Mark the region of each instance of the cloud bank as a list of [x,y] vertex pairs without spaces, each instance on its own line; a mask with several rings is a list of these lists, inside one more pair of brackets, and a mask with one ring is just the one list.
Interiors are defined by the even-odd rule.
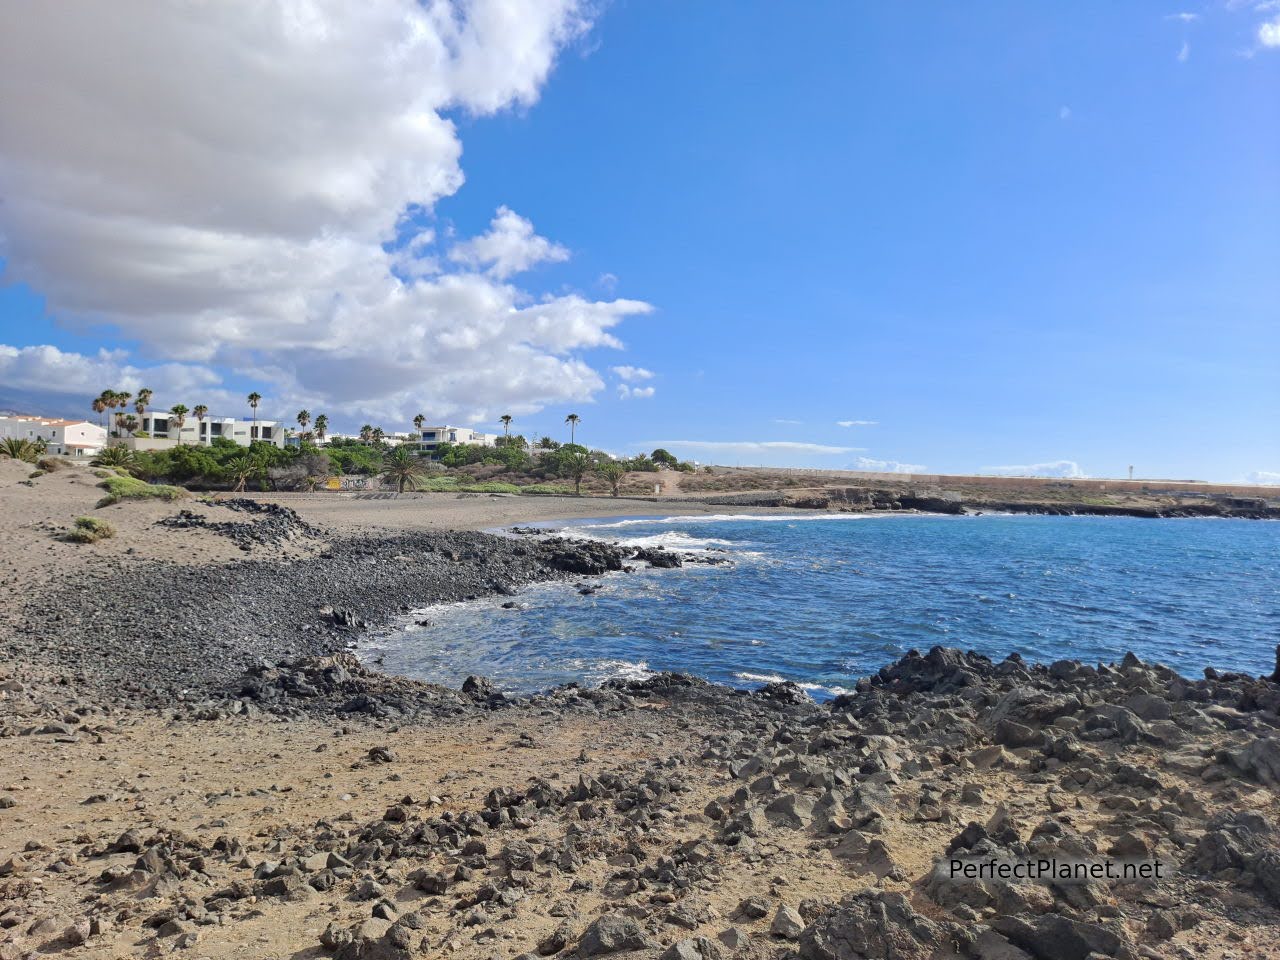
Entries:
[[125,383],[146,362],[165,364],[144,377],[154,389],[167,375],[175,392],[163,402],[207,402],[227,367],[252,377],[279,413],[298,404],[362,418],[403,419],[428,406],[434,415],[485,418],[490,411],[530,412],[550,403],[588,400],[605,384],[581,354],[588,349],[620,346],[616,325],[651,308],[637,300],[596,301],[574,293],[543,297],[511,282],[514,276],[569,258],[566,247],[537,234],[532,223],[504,205],[481,236],[443,243],[432,226],[433,206],[462,186],[461,143],[450,111],[482,115],[535,103],[560,51],[590,28],[583,0],[515,4],[502,0],[379,0],[353,5],[330,0],[280,0],[255,4],[159,3],[143,7],[70,0],[58,5],[34,5],[0,31],[0,86],[40,95],[0,97],[0,256],[7,262],[4,280],[25,282],[47,297],[50,312],[77,330],[105,321],[125,340],[140,343],[140,356],[6,353],[6,362],[28,381],[49,362],[93,372],[89,392]]
[[859,448],[836,446],[794,441],[717,441],[695,440],[662,440],[646,442],[645,446],[652,446],[696,450],[711,454],[732,454],[742,456],[754,454],[774,454],[783,453],[821,455],[836,455],[856,452]]
[[999,476],[1014,476],[1068,478],[1083,478],[1087,475],[1076,462],[1068,460],[1059,460],[1044,463],[982,467],[979,472]]
[[877,459],[859,456],[849,468],[858,471],[911,474],[925,472],[926,467],[922,465],[906,463],[892,460]]

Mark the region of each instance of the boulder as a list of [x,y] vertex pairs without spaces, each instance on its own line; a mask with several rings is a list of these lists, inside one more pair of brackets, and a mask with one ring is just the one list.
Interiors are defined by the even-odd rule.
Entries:
[[779,907],[770,926],[770,931],[774,936],[790,940],[798,938],[805,928],[804,920],[796,910],[784,905]]
[[648,943],[643,930],[636,921],[623,916],[607,914],[593,921],[581,937],[578,948],[579,954],[584,957],[600,956],[644,948]]
[[915,912],[905,897],[896,893],[864,891],[846,898],[838,908],[816,919],[800,936],[799,955],[804,960],[866,960],[870,958],[893,958],[897,960],[926,960],[945,947],[947,938],[943,928]]
[[1117,932],[1100,924],[1074,920],[1059,914],[1047,914],[1029,922],[1018,917],[1004,916],[997,917],[993,924],[994,929],[1037,960],[1090,960],[1096,955],[1115,957],[1126,951],[1126,942]]

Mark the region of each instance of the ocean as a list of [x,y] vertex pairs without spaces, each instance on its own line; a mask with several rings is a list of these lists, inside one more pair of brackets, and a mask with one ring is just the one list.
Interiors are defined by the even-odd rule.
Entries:
[[593,594],[579,595],[576,582],[532,586],[515,598],[520,609],[502,609],[501,598],[429,608],[365,642],[359,653],[386,671],[455,686],[468,674],[485,675],[509,693],[527,693],[570,682],[594,685],[611,678],[637,678],[667,670],[691,673],[719,683],[751,688],[779,678],[797,682],[818,699],[830,698],[909,650],[942,645],[973,649],[999,660],[1012,652],[1039,663],[1068,657],[1094,663],[1117,661],[1128,651],[1198,677],[1206,666],[1269,674],[1280,638],[1280,523],[1242,520],[1158,520],[1092,517],[887,515],[851,516],[816,514],[800,516],[643,517],[553,525],[570,535],[727,556],[733,564],[607,575]]

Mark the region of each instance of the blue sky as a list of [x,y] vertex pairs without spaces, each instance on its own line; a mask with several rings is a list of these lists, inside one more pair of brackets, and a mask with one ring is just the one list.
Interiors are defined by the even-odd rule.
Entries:
[[[68,407],[86,376],[157,377],[174,402],[232,402],[253,387],[284,415],[304,405],[345,427],[424,414],[489,421],[509,408],[525,433],[561,435],[565,412],[582,415],[581,439],[620,453],[661,444],[701,461],[835,467],[909,464],[935,472],[996,471],[1117,475],[1280,480],[1280,25],[1280,7],[1266,4],[797,4],[615,0],[589,18],[565,0],[560,20],[503,25],[512,36],[477,33],[493,56],[458,54],[432,109],[444,132],[406,142],[282,91],[283,128],[345,130],[360,150],[327,152],[312,170],[275,140],[241,177],[191,169],[154,139],[152,180],[129,180],[100,130],[76,162],[82,180],[119,188],[83,194],[101,229],[86,229],[62,182],[41,172],[83,136],[51,132],[38,87],[20,120],[31,150],[0,142],[0,189],[30,188],[48,202],[0,218],[10,263],[0,301],[0,344],[58,351],[0,353],[0,403]],[[141,118],[125,108],[163,69],[100,93],[58,60],[33,68],[72,96],[117,98],[95,113],[144,127],[175,111],[165,130],[189,124],[232,158],[255,148],[249,118],[194,120],[182,84]],[[306,196],[272,209],[284,176],[335,184],[314,216]],[[348,253],[380,229],[399,281],[387,289],[376,255]],[[440,68],[389,66],[384,79],[411,87],[433,84]],[[350,111],[402,117],[406,102],[352,98]],[[205,27],[250,43],[295,43],[216,22]],[[415,150],[430,158],[386,190]],[[158,180],[171,203],[136,198]],[[240,250],[267,235],[272,241],[247,261]],[[361,183],[372,154],[387,170]],[[96,252],[123,229],[122,252]],[[178,258],[192,222],[204,233]],[[65,63],[85,53],[72,36]],[[190,272],[205,257],[219,269]]]

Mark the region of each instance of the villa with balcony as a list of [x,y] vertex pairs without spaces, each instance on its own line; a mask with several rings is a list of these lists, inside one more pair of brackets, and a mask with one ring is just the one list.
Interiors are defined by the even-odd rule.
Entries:
[[[285,447],[285,428],[279,421],[260,419],[256,421],[231,417],[204,417],[201,421],[188,412],[180,430],[167,412],[149,411],[140,418],[140,425],[134,435],[121,438],[125,445],[138,450],[166,449],[179,445],[211,445],[214,440],[222,438],[247,447],[254,441],[266,442],[278,447]],[[148,434],[140,437],[137,433]]]

